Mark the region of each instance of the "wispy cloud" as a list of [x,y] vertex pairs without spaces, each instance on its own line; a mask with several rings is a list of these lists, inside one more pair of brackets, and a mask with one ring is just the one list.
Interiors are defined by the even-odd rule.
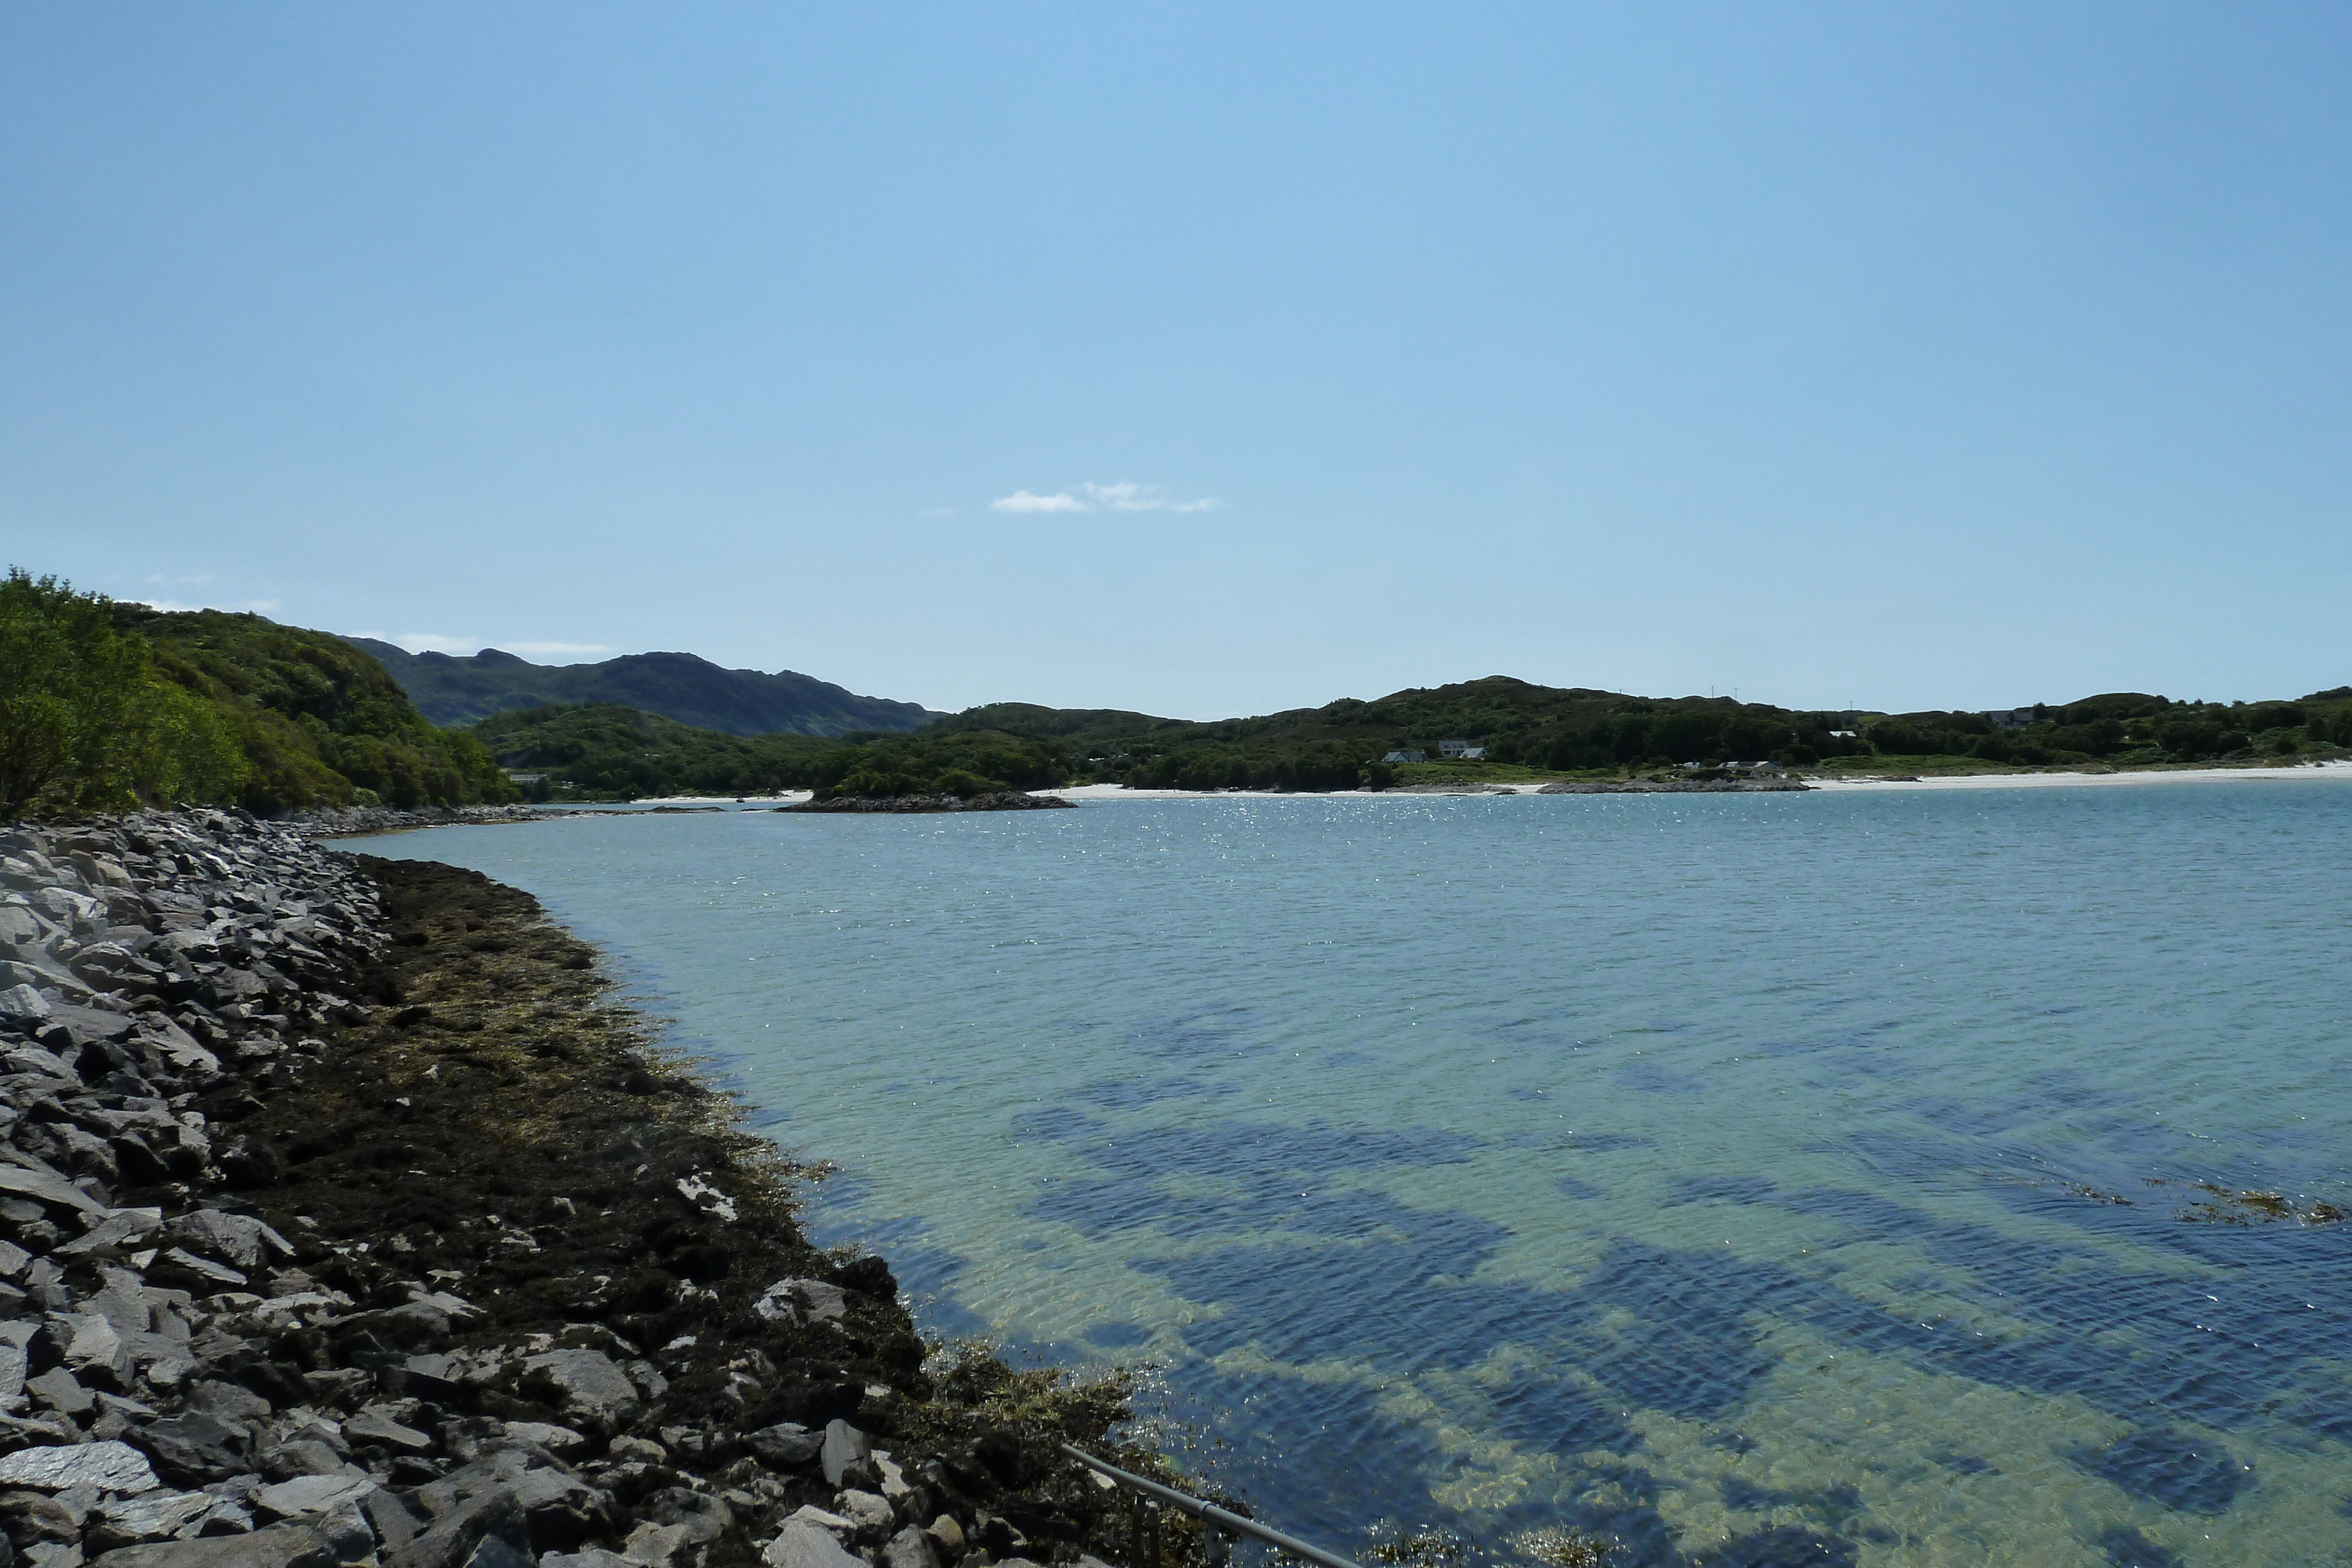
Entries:
[[1044,496],[1024,489],[990,502],[992,510],[1012,513],[1083,513],[1098,511],[1195,513],[1221,508],[1224,502],[1212,497],[1182,501],[1170,495],[1164,487],[1124,481],[1106,486],[1087,482]]
[[1047,495],[1036,495],[1024,489],[990,502],[992,510],[1012,513],[1055,513],[1088,511],[1092,507],[1067,492]]
[[506,651],[520,654],[568,655],[614,653],[618,650],[611,645],[557,642],[511,642],[499,645]]

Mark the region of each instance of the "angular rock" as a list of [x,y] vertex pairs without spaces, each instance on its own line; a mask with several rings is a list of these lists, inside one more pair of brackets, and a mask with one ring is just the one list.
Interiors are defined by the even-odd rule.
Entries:
[[863,1432],[845,1420],[836,1419],[828,1423],[825,1428],[821,1453],[822,1469],[828,1485],[837,1487],[843,1484],[845,1474],[851,1466],[863,1463],[870,1458],[871,1445]]
[[159,1490],[106,1500],[94,1511],[88,1524],[84,1546],[100,1550],[172,1537],[204,1517],[217,1500],[202,1491],[177,1491]]
[[892,1537],[884,1549],[884,1568],[942,1568],[937,1544],[927,1531],[910,1524]]
[[5,1526],[6,1538],[20,1549],[44,1542],[71,1543],[81,1539],[83,1518],[77,1510],[54,1497],[35,1491],[14,1491],[0,1495],[0,1526]]
[[532,1561],[528,1554],[494,1535],[480,1542],[467,1560],[465,1568],[533,1568]]
[[110,1551],[95,1560],[95,1568],[289,1568],[295,1559],[316,1545],[309,1529],[281,1526],[249,1533],[131,1545]]
[[527,1553],[530,1545],[526,1517],[511,1487],[494,1487],[454,1504],[407,1542],[384,1556],[384,1568],[464,1568],[468,1558],[485,1539],[493,1536]]
[[807,1279],[786,1279],[771,1285],[754,1303],[754,1311],[767,1320],[798,1322],[839,1322],[846,1316],[846,1295],[843,1287],[824,1281]]
[[261,1488],[257,1500],[264,1511],[281,1519],[327,1513],[356,1501],[377,1489],[375,1481],[364,1475],[311,1474]]
[[895,1511],[887,1501],[877,1494],[861,1490],[846,1490],[838,1494],[835,1500],[835,1510],[838,1514],[848,1519],[858,1534],[871,1541],[887,1534],[895,1521]]
[[624,1546],[625,1559],[652,1568],[669,1568],[683,1562],[692,1543],[685,1527],[678,1525],[661,1525],[646,1521],[632,1531]]
[[54,1249],[60,1256],[76,1256],[90,1254],[112,1255],[133,1249],[162,1227],[162,1210],[152,1208],[114,1209],[87,1232]]
[[0,1196],[17,1196],[56,1209],[103,1218],[108,1211],[83,1190],[52,1173],[38,1172],[10,1165],[0,1165]]
[[133,1429],[125,1437],[150,1456],[166,1478],[182,1486],[199,1485],[244,1471],[250,1437],[244,1429],[197,1410]]
[[603,1352],[586,1349],[563,1349],[541,1354],[525,1358],[524,1392],[541,1396],[566,1413],[612,1422],[638,1408],[637,1392],[621,1368]]
[[306,1476],[330,1476],[344,1473],[348,1468],[341,1456],[326,1442],[310,1438],[289,1440],[257,1453],[254,1459],[261,1473],[278,1482]]
[[798,1519],[787,1521],[778,1535],[762,1549],[761,1561],[769,1568],[866,1568],[862,1559],[849,1553],[832,1532]]
[[568,1458],[584,1451],[589,1441],[583,1434],[564,1427],[535,1422],[508,1422],[505,1431],[509,1437],[534,1445],[561,1458]]
[[601,1531],[606,1523],[612,1500],[579,1478],[558,1469],[541,1468],[526,1470],[511,1481],[515,1496],[525,1515],[532,1542],[546,1547],[571,1547]]
[[60,1366],[25,1381],[24,1388],[44,1406],[68,1415],[82,1415],[92,1411],[96,1405],[95,1396],[82,1387],[66,1367]]
[[342,1435],[349,1443],[361,1446],[373,1445],[416,1452],[429,1451],[435,1444],[432,1437],[398,1422],[383,1406],[370,1406],[342,1423]]
[[103,1441],[71,1447],[23,1449],[0,1458],[0,1487],[30,1489],[55,1493],[78,1486],[91,1485],[104,1491],[130,1493],[153,1490],[161,1485],[147,1458],[121,1441]]
[[797,1469],[816,1458],[825,1444],[824,1435],[794,1423],[781,1423],[750,1433],[745,1440],[756,1457],[772,1468],[782,1469]]

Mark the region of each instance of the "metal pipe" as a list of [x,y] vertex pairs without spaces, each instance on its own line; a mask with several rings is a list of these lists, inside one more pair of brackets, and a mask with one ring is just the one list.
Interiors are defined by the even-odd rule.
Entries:
[[1193,1515],[1218,1531],[1254,1537],[1323,1568],[1360,1568],[1353,1561],[1314,1546],[1233,1512],[1113,1466],[1072,1445],[1063,1444],[1060,1450],[1097,1472],[1131,1490]]

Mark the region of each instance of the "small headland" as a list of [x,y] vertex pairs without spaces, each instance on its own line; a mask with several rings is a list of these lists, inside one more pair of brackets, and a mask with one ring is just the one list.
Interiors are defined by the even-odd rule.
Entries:
[[1713,778],[1709,779],[1579,780],[1565,780],[1548,783],[1533,792],[1539,794],[1611,794],[1733,792],[1799,792],[1813,787],[1797,779]]
[[833,813],[845,812],[937,812],[1074,808],[1074,803],[1057,797],[1014,790],[1005,790],[962,796],[945,792],[878,797],[845,796],[814,800],[777,808],[781,811]]
[[[794,1220],[797,1173],[772,1145],[740,1130],[734,1103],[654,1044],[647,1023],[613,998],[593,951],[551,923],[529,895],[444,864],[347,856],[237,813],[188,812],[0,829],[0,1531],[24,1561],[124,1568],[381,1564],[385,1568],[975,1568],[1022,1562],[1072,1563],[1115,1551],[1126,1510],[1055,1450],[1066,1440],[1165,1478],[1165,1462],[1115,1436],[1128,1410],[1121,1379],[1078,1382],[919,1340],[884,1260],[812,1248]],[[1171,1560],[1197,1560],[1199,1540],[1171,1528]]]

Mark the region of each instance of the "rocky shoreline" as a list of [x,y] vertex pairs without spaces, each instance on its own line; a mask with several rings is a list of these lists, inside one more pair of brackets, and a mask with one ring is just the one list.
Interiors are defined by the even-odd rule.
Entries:
[[[794,1174],[770,1145],[738,1130],[733,1103],[656,1049],[635,1014],[612,1004],[593,951],[549,922],[529,895],[446,865],[352,857],[237,813],[186,812],[0,830],[0,1565],[538,1568],[976,1568],[1028,1562],[1079,1564],[1113,1547],[1127,1510],[1055,1447],[1074,1440],[1130,1469],[1168,1475],[1156,1455],[1118,1440],[1126,1385],[1010,1370],[986,1353],[921,1343],[884,1260],[813,1249],[793,1220]],[[1171,1519],[1163,1531],[1171,1561],[1198,1558],[1199,1538]]]

